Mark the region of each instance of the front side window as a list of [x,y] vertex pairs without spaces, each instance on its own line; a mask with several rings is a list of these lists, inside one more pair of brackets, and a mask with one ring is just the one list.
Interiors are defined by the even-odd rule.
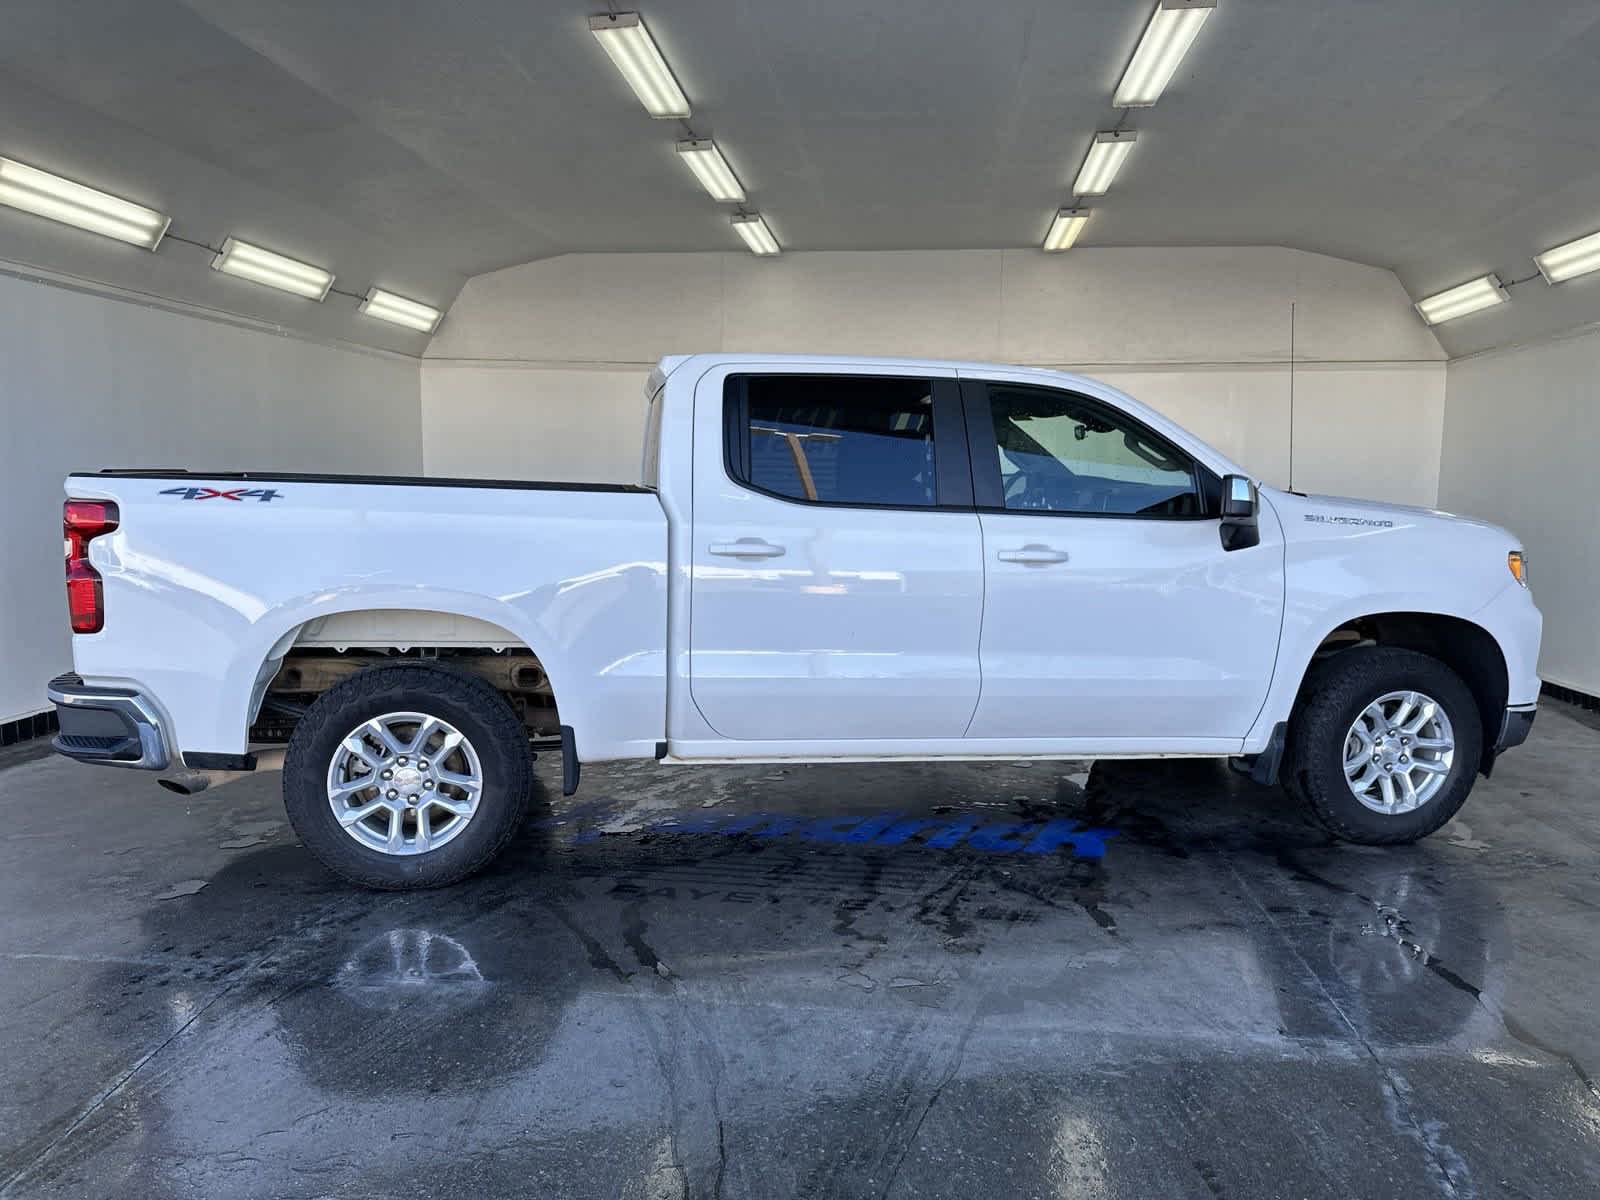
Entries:
[[1192,459],[1134,422],[1103,407],[1065,393],[1035,388],[990,386],[989,397],[1006,510],[1169,517],[1194,516],[1204,512]]
[[935,504],[935,465],[932,388],[926,379],[826,376],[747,376],[730,380],[730,399],[736,402],[730,459],[736,477],[755,488],[797,501],[890,506],[931,506]]

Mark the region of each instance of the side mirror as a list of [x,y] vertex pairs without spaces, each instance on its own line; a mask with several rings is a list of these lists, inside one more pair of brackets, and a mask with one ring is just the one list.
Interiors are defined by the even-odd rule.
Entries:
[[1257,512],[1258,499],[1255,487],[1248,477],[1235,474],[1224,477],[1221,505],[1221,515],[1225,518],[1254,518]]
[[1233,474],[1225,477],[1222,482],[1220,534],[1221,544],[1226,552],[1257,546],[1260,540],[1258,520],[1259,500],[1255,486],[1247,476]]

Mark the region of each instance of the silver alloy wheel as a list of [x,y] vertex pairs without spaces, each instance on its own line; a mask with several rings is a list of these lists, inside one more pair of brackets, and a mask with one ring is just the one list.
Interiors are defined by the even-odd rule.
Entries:
[[1411,812],[1432,800],[1444,785],[1453,765],[1455,746],[1452,726],[1442,707],[1430,697],[1417,691],[1394,691],[1377,698],[1358,715],[1346,735],[1343,757],[1344,775],[1353,794],[1366,807],[1385,816]]
[[469,740],[445,720],[420,712],[394,712],[375,717],[350,730],[335,752],[327,776],[327,799],[340,826],[363,846],[389,855],[416,855],[438,849],[461,834],[477,810],[484,784],[481,763]]

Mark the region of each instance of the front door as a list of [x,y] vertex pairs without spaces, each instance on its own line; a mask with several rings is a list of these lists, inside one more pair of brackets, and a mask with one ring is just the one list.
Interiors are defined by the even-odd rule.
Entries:
[[1186,453],[1106,401],[1037,385],[964,382],[987,579],[981,650],[983,695],[967,736],[976,738],[1221,739],[1244,738],[1264,702],[1276,656],[1283,606],[1283,542],[1274,518],[1263,513],[1260,545],[1228,552],[1221,544],[1216,506],[1217,478]]
[[961,407],[954,372],[919,371],[916,377],[729,369],[712,370],[696,387],[691,584],[691,696],[705,721],[723,737],[751,741],[961,738],[979,700],[978,643],[983,601],[981,535],[974,511]]

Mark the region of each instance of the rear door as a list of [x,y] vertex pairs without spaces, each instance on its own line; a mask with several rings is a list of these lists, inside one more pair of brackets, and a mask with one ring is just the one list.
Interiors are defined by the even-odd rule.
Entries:
[[967,736],[976,738],[1229,739],[1245,737],[1264,701],[1275,661],[1283,607],[1283,543],[1274,517],[1262,514],[1260,545],[1228,552],[1220,543],[1217,476],[1158,433],[1103,399],[1024,382],[964,382],[975,491],[983,533],[987,582],[981,649],[983,696]]
[[954,371],[925,369],[898,375],[728,367],[710,371],[696,386],[691,583],[691,693],[698,711],[717,733],[732,740],[959,739],[973,714],[979,694],[978,648],[983,599],[981,536],[972,501],[964,423]]

